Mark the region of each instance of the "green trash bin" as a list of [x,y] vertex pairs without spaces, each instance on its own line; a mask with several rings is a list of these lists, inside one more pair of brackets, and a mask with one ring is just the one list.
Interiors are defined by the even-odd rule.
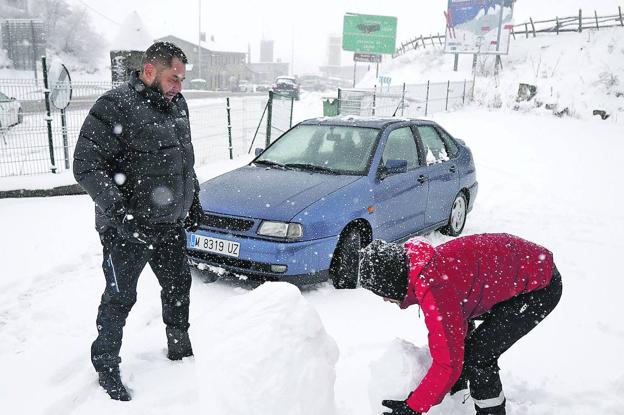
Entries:
[[323,116],[337,116],[338,114],[338,106],[339,102],[337,98],[324,98],[323,103]]

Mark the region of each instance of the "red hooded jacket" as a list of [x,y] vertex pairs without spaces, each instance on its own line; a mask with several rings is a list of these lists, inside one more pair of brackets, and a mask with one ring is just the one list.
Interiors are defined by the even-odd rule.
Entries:
[[436,247],[417,240],[411,240],[405,243],[409,268],[408,291],[402,307],[420,303],[429,333],[429,348],[433,360],[432,365],[420,384],[407,400],[408,405],[417,412],[425,412],[442,401],[462,373],[464,354],[464,343],[469,319],[476,317],[488,311],[495,305],[518,295],[545,288],[550,282],[553,271],[552,253],[541,246],[508,234],[483,234],[458,238]]

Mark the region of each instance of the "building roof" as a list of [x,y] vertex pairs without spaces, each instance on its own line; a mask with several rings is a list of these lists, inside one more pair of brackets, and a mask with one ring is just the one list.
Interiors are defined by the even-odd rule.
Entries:
[[[207,52],[215,52],[230,53],[245,54],[247,53],[246,49],[236,48],[226,48],[225,45],[221,45],[211,40],[206,41],[202,41],[201,47],[202,53]],[[197,40],[193,41],[188,40],[174,35],[168,35],[156,40],[171,39],[176,39],[179,43],[183,42],[190,45],[193,45],[193,47],[197,47]],[[174,44],[176,41],[174,40]]]

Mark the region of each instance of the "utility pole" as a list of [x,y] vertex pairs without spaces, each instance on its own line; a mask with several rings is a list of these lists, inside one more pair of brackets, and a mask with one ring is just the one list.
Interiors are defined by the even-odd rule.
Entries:
[[201,74],[202,69],[201,50],[202,49],[201,44],[202,39],[201,22],[201,0],[198,0],[198,30],[199,28],[198,37],[198,60],[197,64],[198,68],[198,72],[197,78],[201,79],[202,77],[202,72]]

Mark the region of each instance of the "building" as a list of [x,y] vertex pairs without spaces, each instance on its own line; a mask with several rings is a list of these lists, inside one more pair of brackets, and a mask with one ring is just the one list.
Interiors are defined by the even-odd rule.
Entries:
[[191,65],[187,69],[186,75],[185,88],[190,88],[192,79],[201,79],[205,80],[206,88],[210,90],[233,90],[238,86],[238,82],[243,79],[251,79],[251,73],[246,63],[246,52],[236,51],[228,51],[216,44],[212,39],[201,46],[201,51],[197,44],[172,35],[164,36],[156,41],[166,41],[174,43],[184,51]]
[[274,60],[274,40],[261,40],[260,47],[260,63],[272,63]]

